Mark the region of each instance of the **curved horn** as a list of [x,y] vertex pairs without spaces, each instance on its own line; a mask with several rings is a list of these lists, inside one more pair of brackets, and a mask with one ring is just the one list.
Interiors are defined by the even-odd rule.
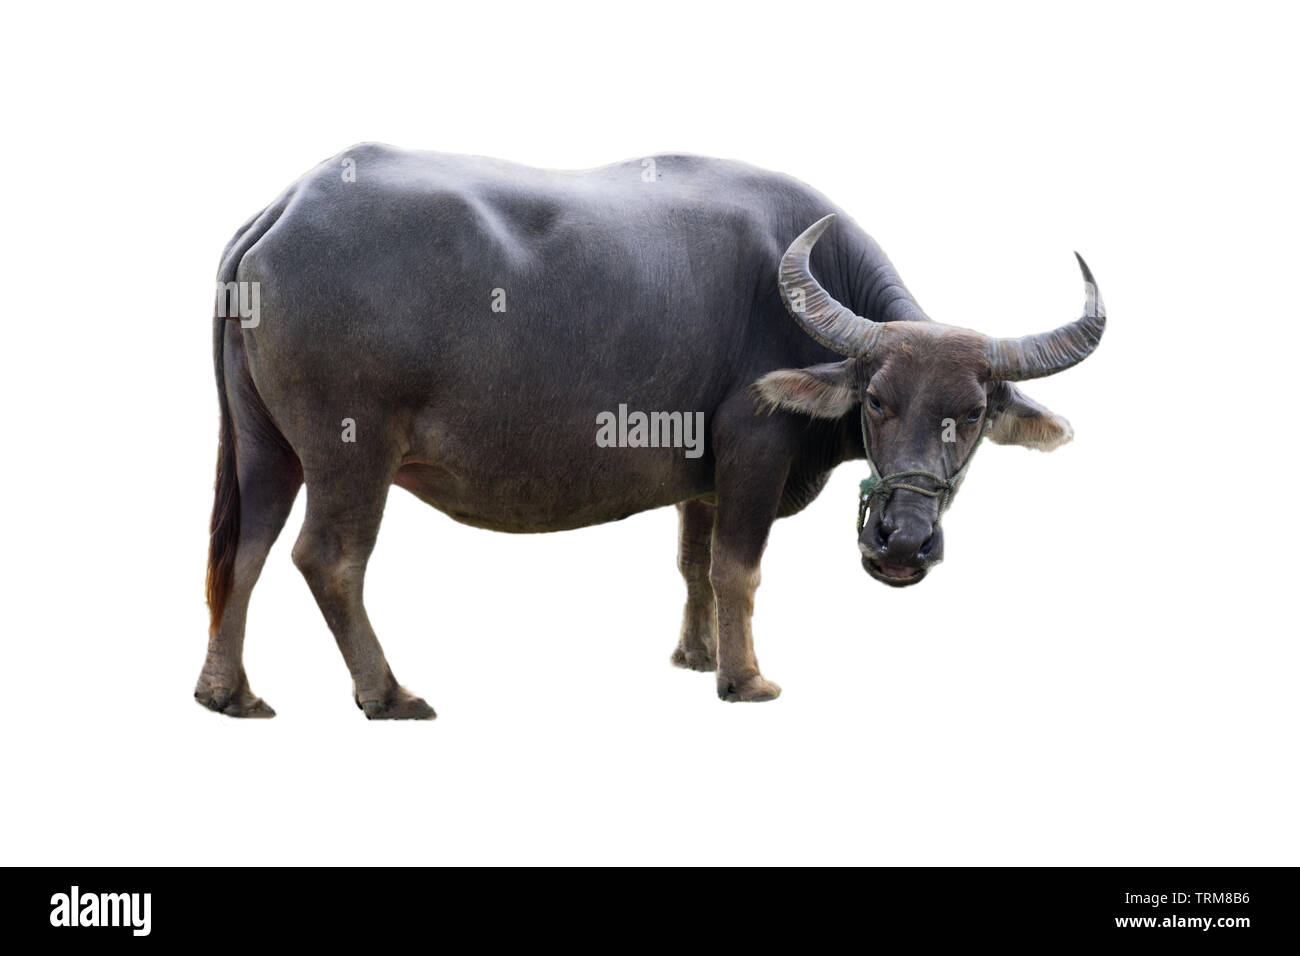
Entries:
[[790,313],[807,334],[824,346],[842,355],[861,358],[868,357],[875,346],[880,332],[880,324],[859,316],[830,296],[811,274],[809,261],[812,248],[822,234],[837,217],[832,213],[817,221],[794,240],[782,257],[779,272],[779,282],[782,299]]
[[1074,366],[1090,355],[1100,342],[1106,323],[1105,308],[1093,276],[1084,260],[1076,253],[1085,283],[1086,302],[1083,317],[1054,331],[1012,339],[989,339],[987,351],[994,379],[1017,381],[1047,376]]

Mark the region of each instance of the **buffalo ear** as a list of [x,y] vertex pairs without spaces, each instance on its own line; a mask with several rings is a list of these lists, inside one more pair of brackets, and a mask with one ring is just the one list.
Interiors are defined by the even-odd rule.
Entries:
[[766,374],[749,387],[750,395],[761,410],[769,411],[780,409],[823,419],[838,419],[852,410],[859,400],[855,390],[855,359],[847,359],[841,362],[818,365],[800,369],[781,369]]
[[994,443],[1019,445],[1043,451],[1051,451],[1073,439],[1073,431],[1068,421],[1027,397],[1015,386],[1007,382],[998,382],[990,398],[991,422],[988,436]]

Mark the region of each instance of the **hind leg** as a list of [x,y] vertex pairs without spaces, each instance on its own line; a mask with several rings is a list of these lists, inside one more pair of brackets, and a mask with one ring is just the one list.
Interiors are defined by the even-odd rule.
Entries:
[[207,708],[234,717],[272,717],[275,711],[251,690],[244,668],[242,656],[249,599],[269,551],[285,523],[302,482],[300,466],[292,451],[279,440],[240,437],[237,442],[240,526],[232,587],[220,618],[211,629],[206,659],[194,695]]
[[369,719],[430,719],[437,715],[427,703],[398,685],[366,614],[362,598],[365,569],[375,542],[390,484],[398,463],[392,462],[373,466],[352,456],[358,455],[355,444],[320,470],[307,469],[308,496],[305,522],[293,550],[293,559],[305,577],[339,647],[353,679],[355,701]]

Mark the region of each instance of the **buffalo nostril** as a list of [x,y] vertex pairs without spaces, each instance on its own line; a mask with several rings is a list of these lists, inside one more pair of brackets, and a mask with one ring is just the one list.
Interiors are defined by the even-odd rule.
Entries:
[[874,530],[874,541],[876,550],[883,552],[887,549],[888,534],[882,521]]
[[930,535],[923,543],[917,552],[917,558],[923,560],[927,559],[934,541],[934,536]]

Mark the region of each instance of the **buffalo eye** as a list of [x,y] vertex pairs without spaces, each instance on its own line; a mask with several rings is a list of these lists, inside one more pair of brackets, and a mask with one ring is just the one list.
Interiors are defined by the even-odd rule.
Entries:
[[867,392],[867,399],[869,406],[874,413],[883,414],[883,407],[875,395]]
[[966,424],[973,424],[978,422],[984,413],[984,406],[977,406],[969,411],[965,419]]

